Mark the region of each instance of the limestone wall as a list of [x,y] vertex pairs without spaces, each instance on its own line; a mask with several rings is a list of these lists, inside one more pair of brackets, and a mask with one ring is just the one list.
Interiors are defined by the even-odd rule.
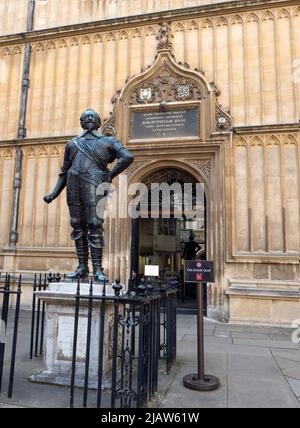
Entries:
[[[232,1],[230,0],[69,0],[65,1],[57,0],[35,0],[35,12],[34,29],[37,30],[54,27],[82,23],[99,20],[103,20],[138,15],[183,8],[222,3]],[[29,0],[1,0],[0,5],[0,35],[7,35],[26,31],[27,13]]]
[[43,196],[51,191],[56,183],[57,179],[63,159],[64,145],[38,145],[25,147],[24,152],[24,159],[23,176],[24,184],[21,195],[19,229],[20,233],[19,240],[20,247],[33,247],[64,248],[72,246],[69,235],[69,217],[65,193],[50,205],[46,205],[43,200]]
[[7,140],[16,138],[17,134],[19,114],[22,77],[23,63],[23,46],[17,46],[9,46],[0,48],[0,103],[1,107],[0,124],[0,140]]
[[187,62],[193,67],[198,67],[203,70],[210,81],[214,81],[221,91],[221,101],[224,107],[230,109],[236,126],[294,122],[298,120],[300,112],[299,108],[300,86],[295,84],[295,65],[294,61],[300,58],[300,7],[291,7],[284,9],[260,10],[254,13],[248,13],[174,23],[175,43],[176,56],[179,61]]
[[15,150],[15,148],[10,149],[9,147],[0,147],[0,248],[8,245],[9,239],[11,217],[12,197],[13,179]]
[[147,27],[124,31],[108,32],[51,41],[33,43],[32,64],[33,73],[28,108],[28,137],[38,137],[66,135],[73,135],[80,128],[79,119],[81,112],[89,106],[100,112],[103,119],[109,117],[109,113],[112,109],[111,99],[117,90],[123,87],[128,77],[141,72],[141,68],[153,63],[156,53],[156,28]]
[[99,20],[143,14],[182,8],[222,3],[232,1],[230,0],[70,0],[62,2],[59,0],[36,0],[36,10],[35,29],[39,29],[61,25],[75,24],[81,22],[89,22],[92,20]]
[[27,16],[28,6],[28,0],[0,0],[0,36],[3,35],[17,33],[26,31]]
[[298,255],[300,246],[299,201],[299,134],[283,134],[275,135],[267,134],[263,135],[236,137],[234,142],[233,163],[233,191],[234,255],[254,254],[261,255],[267,254],[272,255]]
[[[300,85],[297,81],[297,61],[300,57],[300,7],[292,6],[287,8],[206,19],[200,18],[172,23],[174,38],[174,52],[177,60],[204,71],[208,81],[214,81],[221,91],[220,101],[225,108],[230,110],[234,120],[234,126],[259,125],[297,122],[300,114]],[[89,105],[100,111],[104,118],[108,117],[112,107],[111,100],[116,91],[124,86],[126,79],[140,73],[145,68],[153,63],[156,51],[157,25],[100,32],[90,34],[32,43],[31,87],[29,93],[28,116],[28,137],[41,137],[75,134],[79,128],[78,119],[81,111]],[[19,105],[20,81],[22,66],[22,46],[11,46],[0,49],[0,65],[2,69],[0,87],[0,104],[8,106],[0,119],[1,140],[16,138],[16,124]]]

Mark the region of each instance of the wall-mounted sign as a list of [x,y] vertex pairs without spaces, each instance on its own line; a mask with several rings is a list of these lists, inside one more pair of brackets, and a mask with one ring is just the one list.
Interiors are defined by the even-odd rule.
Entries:
[[159,277],[159,266],[153,265],[146,265],[145,268],[144,275],[150,277]]
[[212,283],[215,281],[214,272],[214,263],[212,262],[200,260],[195,260],[191,261],[185,261],[184,277],[185,283],[193,283],[200,282],[207,283],[205,282]]
[[162,138],[197,137],[199,134],[199,110],[197,106],[196,108],[175,109],[162,112],[158,111],[139,112],[137,111],[132,112],[132,122],[131,139],[145,139]]

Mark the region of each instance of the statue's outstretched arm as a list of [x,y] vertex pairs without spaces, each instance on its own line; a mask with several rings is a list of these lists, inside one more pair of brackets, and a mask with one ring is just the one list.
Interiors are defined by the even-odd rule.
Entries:
[[57,182],[52,192],[48,194],[44,197],[44,201],[49,204],[50,203],[58,197],[62,192],[66,186],[67,182],[67,174],[69,169],[71,165],[70,151],[69,144],[68,144],[65,149],[64,162]]

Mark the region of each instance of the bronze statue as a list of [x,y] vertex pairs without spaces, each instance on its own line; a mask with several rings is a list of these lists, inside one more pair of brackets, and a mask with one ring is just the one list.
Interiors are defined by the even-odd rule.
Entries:
[[186,260],[192,260],[196,259],[197,255],[197,253],[201,250],[201,246],[195,241],[195,235],[192,233],[190,233],[189,240],[189,242],[185,243],[185,246],[183,252],[183,258]]
[[[71,237],[75,242],[79,265],[76,271],[68,275],[68,279],[75,280],[80,279],[84,280],[88,278],[89,271],[88,267],[89,247],[91,252],[94,280],[102,283],[105,279],[102,267],[103,242],[103,218],[99,218],[96,211],[98,202],[105,196],[97,196],[96,191],[98,186],[103,183],[111,183],[113,179],[127,168],[133,162],[134,158],[130,152],[115,138],[102,135],[98,130],[101,125],[100,116],[92,109],[87,109],[80,118],[81,125],[84,131],[76,137],[69,141],[65,149],[64,161],[58,181],[53,191],[44,197],[44,201],[49,204],[58,197],[65,187],[67,187],[67,198],[73,231]],[[106,167],[113,162],[117,159],[118,161],[111,171]]]

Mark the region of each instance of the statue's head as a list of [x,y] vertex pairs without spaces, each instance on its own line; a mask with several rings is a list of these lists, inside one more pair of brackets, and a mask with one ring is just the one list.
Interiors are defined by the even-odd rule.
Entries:
[[81,127],[85,130],[91,131],[93,130],[97,130],[100,128],[101,124],[101,120],[99,114],[95,111],[93,109],[89,108],[81,115],[80,119]]
[[189,236],[189,240],[192,241],[194,241],[195,237],[194,233],[192,231]]

